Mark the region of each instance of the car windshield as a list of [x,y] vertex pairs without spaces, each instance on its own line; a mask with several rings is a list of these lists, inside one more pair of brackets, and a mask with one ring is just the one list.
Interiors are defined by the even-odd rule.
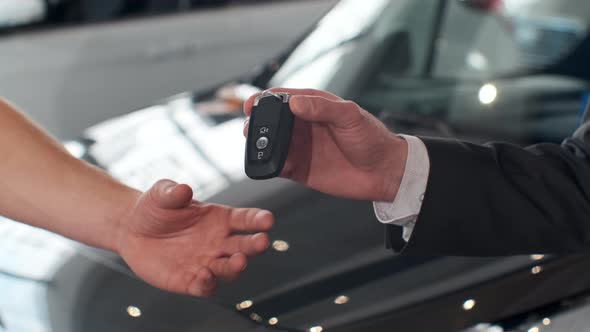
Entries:
[[[538,0],[506,0],[491,8],[473,8],[465,1],[383,1],[344,0],[340,2],[294,50],[270,83],[271,86],[287,86],[298,85],[299,80],[306,82],[317,80],[316,87],[321,88],[326,86],[335,69],[346,70],[347,66],[340,64],[344,45],[353,44],[346,53],[361,53],[361,46],[381,48],[388,46],[382,38],[398,32],[412,32],[410,38],[414,56],[421,57],[430,52],[426,58],[433,62],[430,72],[415,71],[416,76],[422,74],[437,78],[468,79],[491,79],[516,73],[533,72],[557,63],[572,52],[587,36],[590,3],[580,0],[549,2]],[[353,43],[363,37],[374,41],[368,45]],[[388,49],[390,59],[395,57],[397,51],[403,50]],[[420,48],[432,41],[432,48]],[[311,77],[299,78],[306,73]]]
[[[490,1],[494,6],[477,6],[478,1],[376,1],[348,0],[339,3],[332,14],[319,22],[317,28],[298,46],[271,80],[269,86],[306,87],[325,89],[353,99],[373,112],[397,120],[397,127],[413,121],[412,117],[444,119],[453,135],[471,136],[471,131],[486,132],[488,138],[497,138],[526,143],[542,140],[559,141],[574,129],[578,122],[590,72],[587,62],[589,2],[581,0],[552,2],[542,1]],[[360,25],[350,28],[348,22],[354,21],[361,16]]]

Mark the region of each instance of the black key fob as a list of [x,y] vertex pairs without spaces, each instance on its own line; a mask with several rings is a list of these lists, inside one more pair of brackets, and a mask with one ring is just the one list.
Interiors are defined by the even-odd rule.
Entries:
[[289,101],[290,95],[285,93],[277,93],[266,91],[255,100],[250,117],[246,146],[245,165],[245,172],[248,177],[258,180],[267,179],[279,176],[282,170],[287,157],[291,139],[294,120],[294,116],[289,107]]

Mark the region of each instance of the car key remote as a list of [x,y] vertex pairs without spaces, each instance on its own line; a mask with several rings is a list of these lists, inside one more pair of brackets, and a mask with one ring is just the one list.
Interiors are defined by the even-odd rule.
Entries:
[[287,159],[291,138],[294,120],[294,116],[290,109],[289,104],[290,95],[286,93],[278,93],[267,91],[255,99],[250,118],[246,146],[245,167],[246,175],[251,178],[257,180],[268,179],[279,176]]

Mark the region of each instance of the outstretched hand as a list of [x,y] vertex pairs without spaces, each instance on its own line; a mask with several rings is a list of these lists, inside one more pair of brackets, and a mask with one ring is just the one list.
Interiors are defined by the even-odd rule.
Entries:
[[[274,92],[290,93],[290,107],[295,116],[295,120],[289,153],[281,176],[328,194],[347,198],[378,201],[392,201],[397,193],[404,172],[407,155],[407,144],[404,139],[398,137],[376,118],[356,104],[324,91],[305,89],[270,89]],[[257,94],[253,96],[245,103],[244,110],[249,117]],[[247,137],[248,122],[245,123],[244,133]]]
[[265,232],[272,228],[274,220],[270,212],[257,209],[242,209],[212,204],[206,204],[193,200],[193,192],[189,186],[162,179],[145,193],[140,195],[137,200],[120,223],[120,231],[116,240],[118,252],[137,275],[144,280],[154,286],[168,291],[196,296],[210,296],[215,292],[218,278],[228,281],[234,281],[246,269],[248,258],[263,253],[269,246],[269,237]]

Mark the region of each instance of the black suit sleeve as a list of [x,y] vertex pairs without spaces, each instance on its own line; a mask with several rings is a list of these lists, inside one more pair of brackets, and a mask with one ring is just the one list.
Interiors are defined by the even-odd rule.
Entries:
[[587,113],[585,122],[575,134],[561,145],[553,144],[539,144],[524,149],[510,144],[496,143],[478,145],[458,141],[428,138],[422,138],[428,150],[431,165],[428,183],[422,207],[411,238],[407,244],[401,239],[399,227],[387,226],[387,240],[390,247],[408,254],[479,256],[544,253],[563,253],[590,250],[590,113]]

